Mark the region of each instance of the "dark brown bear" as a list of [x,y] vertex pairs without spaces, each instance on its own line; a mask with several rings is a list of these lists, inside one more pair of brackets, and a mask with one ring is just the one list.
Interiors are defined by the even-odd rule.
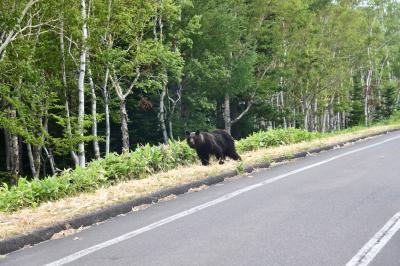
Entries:
[[191,148],[195,149],[203,165],[208,165],[209,163],[210,155],[215,155],[218,160],[219,160],[219,164],[223,164],[226,156],[227,156],[235,160],[241,159],[235,149],[234,140],[226,131],[222,130],[217,130],[212,132],[200,132],[198,131],[190,133],[191,132],[186,131],[186,139],[188,144]]

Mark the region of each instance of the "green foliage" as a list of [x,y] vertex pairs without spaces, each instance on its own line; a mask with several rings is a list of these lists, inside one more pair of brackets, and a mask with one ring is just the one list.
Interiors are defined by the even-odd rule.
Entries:
[[239,161],[236,166],[236,171],[239,173],[244,173],[245,169],[245,164],[241,161]]
[[400,123],[400,111],[396,111],[398,112],[394,112],[389,118],[379,122],[379,123],[376,124],[388,125],[392,124],[396,124]]
[[377,111],[379,119],[383,119],[389,117],[391,117],[394,112],[396,111],[399,106],[396,106],[396,102],[397,92],[395,85],[396,84],[388,84],[388,85],[384,87],[382,95],[382,101],[380,107]]
[[364,112],[363,93],[363,89],[360,82],[360,78],[356,76],[353,77],[353,82],[352,95],[351,97],[352,101],[350,115],[350,119],[349,124],[350,126],[354,126],[362,124],[365,118],[364,117]]
[[262,131],[255,133],[244,139],[237,141],[236,146],[239,152],[242,152],[256,150],[261,148],[265,148],[273,146],[277,146],[289,144],[298,143],[304,141],[308,141],[322,136],[322,134],[317,132],[310,132],[298,129],[291,128],[287,129],[278,129],[274,130]]
[[181,165],[191,164],[197,160],[197,156],[194,150],[187,146],[185,142],[174,141],[170,141],[169,145],[150,146],[152,145],[138,146],[136,150],[128,154],[121,155],[111,154],[102,159],[93,161],[85,168],[78,167],[74,170],[67,170],[56,176],[50,176],[43,179],[37,179],[29,180],[25,178],[19,178],[17,186],[11,186],[4,184],[0,189],[0,211],[14,211],[20,208],[31,206],[36,206],[43,202],[54,200],[84,192],[94,191],[100,187],[114,184],[122,180],[135,179],[141,179],[158,172],[163,171],[167,171]]

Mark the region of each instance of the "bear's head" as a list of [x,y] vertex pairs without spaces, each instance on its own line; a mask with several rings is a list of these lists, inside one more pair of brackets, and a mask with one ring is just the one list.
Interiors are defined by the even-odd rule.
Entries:
[[204,138],[200,132],[200,131],[197,130],[196,132],[192,132],[186,131],[186,139],[187,143],[190,147],[195,149],[196,148],[198,147],[204,142]]

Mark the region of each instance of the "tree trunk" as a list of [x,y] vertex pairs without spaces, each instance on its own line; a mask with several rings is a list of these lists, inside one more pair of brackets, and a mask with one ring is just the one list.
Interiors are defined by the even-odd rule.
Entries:
[[27,149],[29,161],[31,172],[32,176],[35,177],[37,176],[37,174],[34,160],[33,155],[32,148],[31,144],[27,144]]
[[173,132],[173,124],[171,120],[168,121],[169,129],[170,139],[173,140],[174,139]]
[[97,99],[95,91],[95,85],[93,81],[91,70],[92,69],[88,68],[88,74],[89,82],[91,89],[91,103],[92,123],[92,136],[94,137],[93,142],[93,147],[95,158],[98,159],[100,158],[100,151],[98,139],[97,126]]
[[34,166],[36,170],[36,174],[35,177],[39,177],[39,175],[41,167],[41,154],[42,148],[39,146],[34,145],[33,148],[33,152]]
[[285,105],[284,100],[284,95],[282,90],[279,95],[280,95],[280,102],[281,110],[283,118],[283,124],[285,129],[287,129],[288,125],[287,127],[287,123],[286,116],[284,114],[284,109]]
[[10,135],[6,129],[4,129],[4,135],[5,151],[6,159],[5,157],[6,163],[6,169],[7,171],[11,171],[11,165],[10,148]]
[[318,122],[317,116],[318,104],[316,96],[314,98],[313,109],[312,109],[310,121],[311,121],[311,131],[315,131],[317,130]]
[[[10,142],[10,160],[11,180],[10,180],[12,184],[16,184],[17,181],[19,177],[20,171],[20,154],[19,139],[17,135],[11,135],[9,140]],[[15,119],[16,117],[16,111],[13,107],[11,110],[11,119]]]
[[305,99],[303,99],[302,104],[302,109],[304,117],[304,121],[303,126],[304,126],[304,130],[309,131],[309,107]]
[[331,131],[335,129],[335,116],[334,112],[333,107],[334,106],[330,105],[329,110],[329,117],[328,115],[329,121],[329,131]]
[[[60,39],[60,48],[61,52],[62,62],[61,66],[63,87],[64,91],[65,103],[66,120],[66,133],[71,140],[72,136],[72,131],[70,115],[69,103],[68,99],[67,90],[67,81],[66,72],[65,57],[64,30],[64,19],[62,16],[61,20]],[[75,165],[79,165],[79,159],[74,150],[72,149],[71,148],[70,153],[71,157]]]
[[328,117],[327,113],[328,113],[326,109],[325,108],[322,120],[322,126],[321,130],[323,133],[326,132],[327,118]]
[[[182,83],[179,83],[178,86],[177,93],[176,91],[177,98],[175,99],[171,98],[173,97],[168,97],[169,99],[170,104],[168,105],[170,106],[169,111],[168,121],[169,129],[169,133],[170,139],[174,139],[173,130],[173,122],[172,122],[178,103],[183,104],[181,103],[182,89]],[[171,108],[171,104],[172,102],[172,106]]]
[[[110,121],[109,100],[108,83],[110,71],[110,69],[107,61],[107,66],[104,79],[104,84],[102,90],[102,91],[104,102],[105,121],[106,127],[105,138],[106,136],[105,149],[105,153],[107,156],[110,152]],[[113,41],[110,34],[109,33],[110,24],[112,9],[112,0],[108,0],[107,26],[106,31],[104,38],[106,40],[108,40],[108,48],[112,49]]]
[[120,102],[120,110],[121,122],[122,142],[122,152],[124,153],[128,153],[129,151],[129,138],[128,119],[128,115],[126,109],[126,99],[131,92],[138,80],[140,76],[140,71],[138,67],[136,70],[136,75],[135,79],[131,84],[128,90],[124,94],[115,73],[115,70],[110,76],[110,78],[112,82]]
[[[84,134],[84,117],[85,113],[84,106],[85,108],[84,89],[84,85],[86,70],[86,65],[87,49],[86,44],[88,36],[87,21],[86,0],[81,0],[81,18],[83,22],[82,31],[82,41],[80,55],[80,67],[78,83],[79,99],[78,116],[78,131],[79,135],[83,138]],[[83,139],[78,145],[78,151],[79,163],[80,167],[84,168],[86,163],[85,154],[85,145]]]
[[123,146],[122,147],[122,153],[128,153],[129,151],[129,138],[128,119],[128,115],[126,109],[126,99],[124,98],[125,99],[120,99],[120,108],[121,122],[122,142]]
[[47,158],[48,158],[50,164],[51,172],[52,170],[52,175],[55,175],[56,173],[56,168],[57,170],[55,163],[53,154],[51,150],[46,148],[47,147],[43,147],[45,153]]
[[365,126],[368,127],[369,125],[369,107],[368,103],[369,99],[370,89],[372,74],[372,69],[369,69],[368,72],[366,80],[365,88],[364,103],[364,108],[365,122]]
[[225,94],[224,103],[224,115],[225,129],[230,135],[231,133],[231,123],[230,106],[230,98],[228,93]]
[[29,161],[30,165],[31,172],[33,177],[39,177],[40,172],[41,160],[40,156],[39,149],[38,147],[33,146],[33,149],[31,144],[27,144],[27,148]]
[[108,155],[110,151],[110,121],[109,102],[109,98],[108,85],[109,73],[109,69],[107,66],[105,77],[103,89],[103,93],[104,103],[105,113],[106,135],[105,151],[106,155]]
[[296,108],[293,108],[293,113],[292,111],[293,115],[293,119],[292,126],[294,128],[296,128],[297,124],[296,126],[296,117],[297,113],[296,112]]
[[[43,145],[40,149],[38,154],[38,158],[40,159],[40,155],[43,149],[50,164],[50,167],[52,175],[55,175],[56,173],[56,165],[54,159],[53,152],[52,154],[52,149],[47,149],[45,145]],[[45,113],[44,123],[43,126],[46,132],[48,132],[48,121],[49,123],[48,116],[49,118],[47,110]],[[49,142],[48,136],[45,136],[46,143],[47,142]],[[47,167],[45,165],[45,164],[44,164],[43,168]],[[44,173],[45,171],[47,169],[44,169]],[[43,162],[46,163],[46,160]],[[39,172],[39,171],[40,170],[36,171]],[[45,177],[45,174],[44,175]]]
[[166,145],[168,142],[168,135],[166,127],[165,118],[165,110],[164,101],[167,91],[166,91],[167,89],[166,82],[164,82],[163,87],[163,89],[160,96],[160,103],[159,118],[162,132],[163,136],[163,140]]

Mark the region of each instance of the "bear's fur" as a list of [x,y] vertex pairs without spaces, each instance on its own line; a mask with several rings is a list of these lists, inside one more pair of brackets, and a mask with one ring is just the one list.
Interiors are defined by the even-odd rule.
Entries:
[[234,139],[224,130],[217,130],[212,132],[191,132],[186,131],[186,139],[188,144],[191,148],[195,149],[203,165],[208,165],[209,163],[210,155],[215,155],[218,160],[220,164],[223,164],[226,156],[236,160],[242,159],[241,158],[236,151],[234,143]]

